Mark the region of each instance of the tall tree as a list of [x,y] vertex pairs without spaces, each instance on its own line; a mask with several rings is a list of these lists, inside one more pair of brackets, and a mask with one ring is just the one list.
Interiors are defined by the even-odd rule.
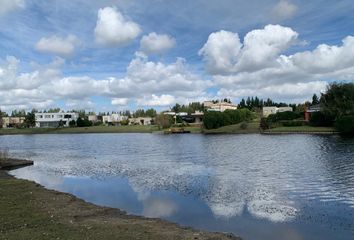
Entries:
[[312,105],[316,105],[320,103],[320,101],[317,95],[315,93],[312,98]]
[[343,116],[350,115],[354,115],[354,83],[331,83],[327,88],[326,93],[322,94],[321,99],[321,107],[323,112],[327,115],[337,119]]

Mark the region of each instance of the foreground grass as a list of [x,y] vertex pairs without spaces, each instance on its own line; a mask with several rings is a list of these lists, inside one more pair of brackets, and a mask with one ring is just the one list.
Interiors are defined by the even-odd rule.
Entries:
[[157,126],[147,126],[134,125],[130,126],[98,126],[86,127],[64,128],[37,128],[15,129],[0,129],[0,135],[5,135],[28,134],[58,134],[91,133],[150,133],[158,130]]
[[333,128],[331,127],[322,127],[304,126],[296,126],[292,127],[279,127],[271,129],[265,131],[265,133],[332,133],[337,131]]
[[0,239],[158,239],[238,239],[235,237],[217,233],[208,233],[180,227],[174,224],[158,219],[149,219],[140,217],[130,216],[116,209],[101,207],[87,203],[71,195],[45,189],[37,184],[29,181],[16,179],[7,175],[4,171],[0,171]]
[[249,122],[247,122],[247,127],[244,129],[241,127],[242,123],[233,125],[225,126],[222,127],[217,129],[204,130],[203,132],[206,134],[241,134],[254,133],[258,133],[260,132],[259,127],[259,119],[256,119]]

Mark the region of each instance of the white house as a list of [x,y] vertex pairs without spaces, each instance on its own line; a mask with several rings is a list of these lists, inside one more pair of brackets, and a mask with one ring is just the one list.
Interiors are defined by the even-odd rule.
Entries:
[[289,111],[291,112],[293,111],[292,107],[278,107],[280,108],[273,106],[269,107],[263,107],[263,117],[267,117],[272,114],[275,114],[279,112],[285,112]]
[[213,111],[224,112],[226,110],[237,110],[237,105],[231,104],[233,103],[223,102],[214,103],[211,101],[205,101],[203,104],[205,108],[209,111]]
[[57,113],[35,113],[35,119],[36,127],[57,127],[61,125],[64,126],[68,127],[69,126],[69,122],[73,120],[75,121],[79,118],[79,114],[78,113],[70,112],[61,112]]
[[127,120],[127,117],[125,116],[123,116],[119,114],[112,114],[110,115],[102,116],[102,121],[104,124],[113,125],[111,124],[115,125],[118,124],[122,121]]
[[137,118],[133,118],[129,119],[129,124],[132,125],[151,125],[152,123],[153,118],[149,117],[139,117]]

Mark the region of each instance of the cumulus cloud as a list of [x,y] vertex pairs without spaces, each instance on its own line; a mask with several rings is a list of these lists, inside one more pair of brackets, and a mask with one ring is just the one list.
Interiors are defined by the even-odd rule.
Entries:
[[137,99],[137,105],[142,106],[167,106],[171,105],[176,102],[175,96],[167,95],[162,94],[164,95],[159,96],[152,94],[151,96],[142,98],[143,99]]
[[[59,100],[64,100],[67,107],[81,106],[91,108],[90,99],[93,96],[101,96],[111,98],[111,104],[117,106],[127,105],[129,101],[136,102],[137,105],[146,106],[165,106],[170,105],[178,101],[187,102],[188,99],[205,96],[207,88],[213,84],[210,81],[204,80],[197,75],[192,73],[183,59],[177,59],[175,63],[167,64],[151,61],[145,56],[137,53],[137,56],[132,60],[127,68],[125,76],[121,78],[112,77],[104,79],[97,79],[87,76],[62,76],[61,67],[63,67],[64,60],[60,58],[55,59],[53,63],[43,66],[32,64],[35,69],[34,71],[21,73],[18,69],[19,60],[13,57],[9,57],[4,61],[0,62],[0,96],[1,108],[5,109],[18,108],[30,109],[35,106],[47,106]],[[81,100],[84,104],[80,105]],[[39,105],[42,101],[43,105]]]
[[4,15],[8,13],[17,9],[24,9],[25,7],[25,1],[23,0],[0,0],[0,16]]
[[294,4],[287,0],[280,0],[273,8],[271,13],[273,18],[276,20],[282,20],[292,18],[296,13],[298,9],[298,7]]
[[299,34],[289,28],[278,25],[268,25],[263,29],[254,30],[246,34],[243,44],[241,43],[237,33],[222,31],[217,32],[210,35],[207,41],[199,53],[203,58],[206,63],[207,69],[211,74],[221,74],[226,75],[232,73],[243,71],[253,71],[274,65],[279,54],[295,43],[295,42]]
[[117,106],[124,106],[128,104],[128,100],[130,99],[127,98],[114,98],[111,100],[111,104]]
[[240,39],[237,33],[228,32],[228,31],[221,30],[221,31],[210,34],[209,38],[203,47],[199,52],[199,55],[202,55],[207,65],[207,68],[210,73],[215,74],[230,71],[237,60],[237,58],[242,46]]
[[[299,52],[289,56],[282,54],[294,44],[298,43],[298,33],[289,28],[276,25],[268,25],[264,29],[254,30],[246,34],[242,45],[240,42],[236,33],[229,32],[226,34],[222,31],[211,34],[208,40],[200,52],[206,64],[206,68],[213,76],[215,85],[220,87],[218,94],[221,96],[236,97],[234,98],[255,95],[266,97],[271,97],[279,99],[302,101],[311,96],[313,93],[323,91],[326,85],[329,80],[354,80],[354,37],[349,36],[344,39],[341,46],[331,46],[322,44],[312,51]],[[229,42],[223,46],[229,50],[219,51],[223,42]],[[223,35],[224,37],[214,37]],[[234,45],[234,50],[231,46]]]
[[132,21],[126,19],[116,8],[110,7],[106,7],[98,10],[98,17],[96,25],[94,32],[95,32],[95,36],[97,43],[108,46],[113,47],[119,47],[124,45],[134,40],[141,32],[140,26],[136,23]]
[[46,38],[42,38],[36,43],[35,48],[36,50],[41,52],[53,54],[59,56],[67,57],[72,55],[74,52],[76,47],[80,46],[80,42],[77,37],[73,35],[70,35],[65,38],[62,38],[57,36],[53,36]]
[[161,54],[174,47],[176,43],[175,39],[165,34],[157,34],[154,32],[150,33],[150,34],[143,36],[140,42],[140,47],[143,52],[149,55],[152,54]]

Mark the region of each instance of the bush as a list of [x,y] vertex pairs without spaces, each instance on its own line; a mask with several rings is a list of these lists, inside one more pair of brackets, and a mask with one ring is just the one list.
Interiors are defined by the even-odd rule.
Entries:
[[263,130],[269,129],[270,127],[267,121],[267,118],[263,118],[265,117],[261,118],[260,124],[260,128]]
[[84,119],[80,118],[78,118],[76,123],[77,125],[77,127],[87,127],[92,126],[92,122],[85,118]]
[[240,126],[240,129],[244,130],[247,129],[248,125],[248,123],[246,122],[242,122]]
[[241,109],[239,110],[227,110],[223,112],[211,111],[207,111],[204,115],[204,120],[203,118],[204,126],[207,129],[214,129],[229,125],[237,124],[242,122],[251,120],[253,117],[253,115],[251,111],[247,109]]
[[315,113],[311,113],[309,124],[312,126],[318,127],[322,127],[333,126],[333,118],[321,112],[313,112]]
[[70,128],[71,127],[75,127],[76,125],[76,121],[75,120],[71,120],[69,123]]
[[301,113],[297,112],[292,112],[288,111],[286,112],[277,112],[279,113],[269,115],[267,119],[268,122],[273,123],[281,121],[283,121],[287,120],[287,121],[301,118],[304,116]]
[[337,120],[335,124],[335,128],[341,133],[347,135],[354,135],[354,115],[348,115],[350,116],[345,116],[341,117]]

